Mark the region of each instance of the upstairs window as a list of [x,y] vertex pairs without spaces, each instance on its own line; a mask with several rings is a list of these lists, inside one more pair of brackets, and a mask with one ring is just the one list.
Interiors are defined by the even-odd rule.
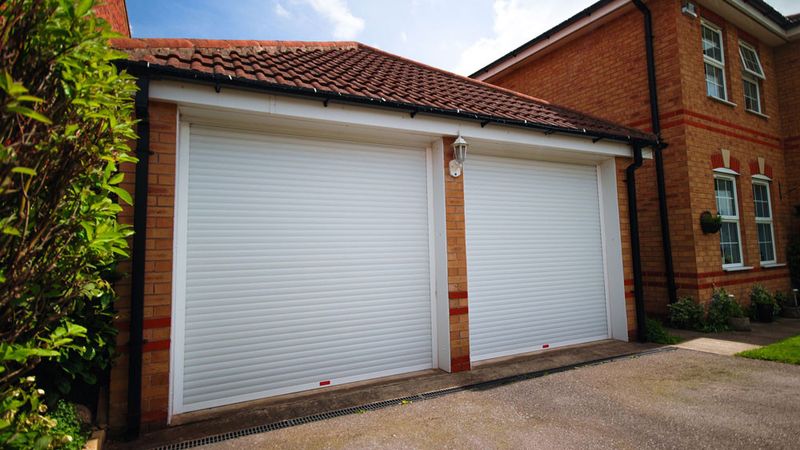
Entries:
[[727,100],[726,90],[726,84],[724,71],[725,65],[722,33],[720,29],[714,26],[704,22],[701,26],[702,30],[702,40],[705,71],[705,76],[707,88],[707,95],[718,99]]
[[763,79],[765,78],[760,60],[755,49],[749,45],[743,42],[740,42],[740,54],[744,71],[749,74],[758,78]]
[[725,175],[716,174],[714,179],[715,185],[715,194],[717,210],[722,222],[720,233],[720,246],[723,268],[742,267],[742,254],[739,224],[738,205],[736,191],[736,182],[734,177]]
[[745,104],[745,108],[751,112],[762,113],[760,90],[760,81],[765,78],[760,60],[755,49],[744,42],[740,42],[739,48],[743,72],[743,88]]
[[755,181],[754,179],[753,184],[755,214],[761,262],[763,264],[772,264],[776,263],[772,212],[769,188],[769,183],[765,181]]

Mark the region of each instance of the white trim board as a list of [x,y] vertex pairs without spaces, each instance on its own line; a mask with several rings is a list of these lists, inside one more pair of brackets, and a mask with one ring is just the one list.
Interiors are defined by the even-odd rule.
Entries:
[[[432,359],[428,365],[393,371],[388,371],[331,380],[331,386],[351,382],[438,367],[446,371],[450,371],[449,324],[447,286],[447,257],[444,195],[443,144],[441,140],[428,143],[426,147],[415,146],[405,142],[393,142],[394,147],[425,151],[428,204],[429,261],[431,296],[431,339]],[[190,140],[192,123],[180,110],[178,127],[179,141],[176,162],[176,201],[174,225],[175,229],[173,274],[172,331],[172,344],[170,354],[170,391],[168,423],[172,423],[175,416],[201,409],[225,406],[212,401],[194,405],[187,409],[183,400],[184,360],[186,321],[186,259],[188,179],[188,156],[191,150]],[[274,396],[296,391],[296,389],[284,389],[261,393],[265,396]],[[241,402],[257,399],[246,396],[231,397],[232,402]],[[269,135],[281,136],[280,130],[271,129]],[[308,384],[307,389],[319,388],[317,384]]]
[[486,141],[535,148],[541,151],[557,152],[570,151],[594,155],[632,157],[632,151],[627,143],[603,140],[594,143],[590,137],[571,136],[557,133],[545,135],[543,131],[491,124],[481,128],[479,122],[436,117],[421,113],[412,118],[408,112],[330,102],[326,108],[322,101],[227,88],[218,93],[209,85],[169,81],[152,81],[150,87],[150,99],[173,102],[181,106],[185,114],[195,119],[219,120],[220,110],[249,116],[249,121],[257,123],[266,119],[289,119],[298,124],[305,124],[317,127],[323,124],[345,126],[352,132],[393,133],[401,132],[405,135],[413,135],[428,142],[443,136],[455,136],[460,133],[466,139],[474,138]]

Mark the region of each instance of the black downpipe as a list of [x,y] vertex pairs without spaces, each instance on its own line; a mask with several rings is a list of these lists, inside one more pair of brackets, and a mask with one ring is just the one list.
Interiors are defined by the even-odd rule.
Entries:
[[648,81],[652,131],[658,137],[659,143],[654,147],[657,185],[662,241],[669,303],[675,303],[677,299],[677,289],[675,279],[667,206],[663,157],[663,149],[667,147],[661,140],[661,131],[658,101],[652,26],[652,19],[650,9],[640,0],[634,0],[634,4],[643,13],[644,21]]
[[633,143],[634,162],[626,168],[626,182],[628,202],[629,222],[634,283],[634,289],[635,309],[637,328],[637,340],[645,343],[647,334],[644,303],[640,245],[636,188],[635,171],[642,166],[643,161],[642,148],[642,144]]
[[138,161],[136,166],[134,196],[135,201],[133,222],[134,234],[133,238],[130,312],[129,367],[127,409],[127,439],[136,439],[140,432],[141,407],[142,369],[144,286],[146,247],[146,233],[149,157],[149,123],[148,114],[149,78],[143,74],[137,76],[138,91],[135,98],[135,113],[138,120],[136,154]]

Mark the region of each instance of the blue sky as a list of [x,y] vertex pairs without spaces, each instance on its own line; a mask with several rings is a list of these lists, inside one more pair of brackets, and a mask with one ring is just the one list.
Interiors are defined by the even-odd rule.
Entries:
[[[134,37],[183,37],[225,39],[296,40],[356,40],[402,56],[463,74],[469,74],[590,5],[594,0],[126,0]],[[785,14],[800,12],[800,0],[770,0],[770,4]]]

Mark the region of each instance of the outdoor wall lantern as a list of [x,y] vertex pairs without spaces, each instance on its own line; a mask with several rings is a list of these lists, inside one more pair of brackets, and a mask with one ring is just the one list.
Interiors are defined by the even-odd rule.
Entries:
[[459,177],[463,170],[463,164],[465,160],[467,151],[469,144],[463,138],[460,133],[452,145],[453,149],[453,160],[450,161],[449,165],[450,175],[453,177]]

